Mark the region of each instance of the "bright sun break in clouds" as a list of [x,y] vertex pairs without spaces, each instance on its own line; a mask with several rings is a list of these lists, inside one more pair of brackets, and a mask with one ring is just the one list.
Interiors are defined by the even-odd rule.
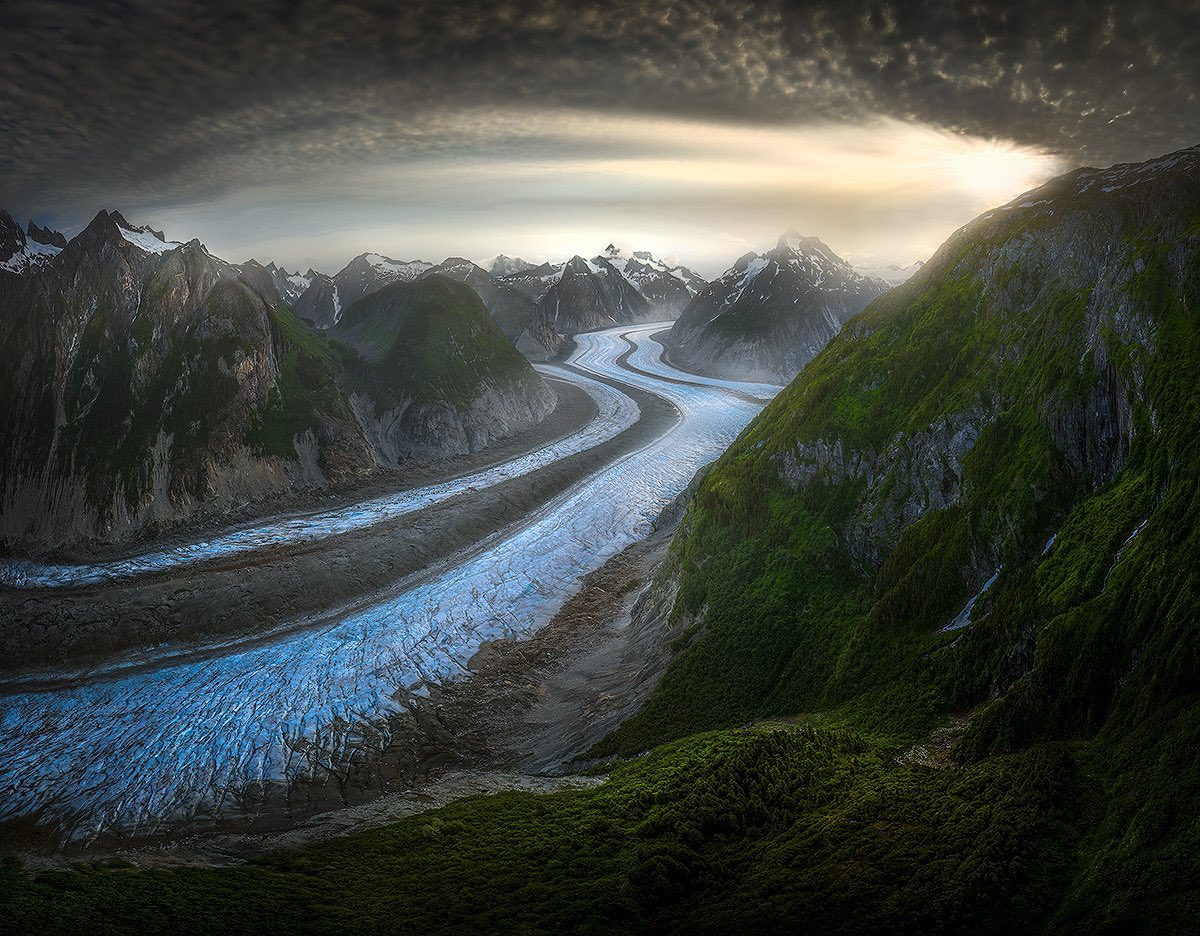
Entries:
[[178,231],[197,232],[216,252],[238,261],[254,254],[292,267],[313,265],[333,272],[359,252],[371,250],[402,258],[485,257],[501,252],[537,260],[596,254],[608,243],[676,255],[711,276],[747,250],[767,249],[787,226],[820,236],[851,261],[867,263],[909,262],[928,257],[950,233],[976,215],[1043,182],[1064,169],[1056,156],[997,140],[982,140],[886,117],[866,124],[764,127],[555,111],[461,114],[427,130],[441,142],[438,155],[400,156],[347,170],[342,176],[243,189],[217,203],[156,212],[152,220]]

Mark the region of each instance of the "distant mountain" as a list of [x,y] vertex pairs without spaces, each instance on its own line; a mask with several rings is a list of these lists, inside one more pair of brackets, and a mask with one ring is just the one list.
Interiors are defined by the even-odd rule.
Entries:
[[907,265],[902,265],[896,263],[876,266],[864,265],[855,265],[853,269],[865,276],[880,279],[892,286],[905,282],[924,267],[924,261],[917,260]]
[[308,323],[320,329],[328,329],[339,321],[343,305],[337,283],[333,277],[310,269],[303,275],[308,284],[304,290],[291,304],[296,313]]
[[516,272],[499,277],[504,283],[517,289],[536,302],[541,299],[550,288],[561,276],[565,264],[559,264],[547,262],[536,266],[532,266]]
[[[592,273],[604,277],[615,271],[646,300],[651,313],[644,313],[639,307],[635,314],[674,318],[707,283],[701,276],[681,265],[673,266],[655,259],[649,251],[636,251],[628,255],[610,243],[604,252],[591,260]],[[558,284],[572,261],[564,263],[546,263],[536,267],[529,265],[518,271],[504,276],[503,280],[539,303],[547,293]],[[634,318],[624,319],[625,312],[613,307],[608,317],[618,322],[640,320]],[[578,315],[568,313],[567,320],[588,318],[590,314],[582,310]],[[610,285],[609,289],[614,295],[625,292],[623,287]]]
[[502,331],[529,357],[536,360],[546,360],[565,350],[567,343],[563,337],[543,327],[538,315],[537,306],[528,296],[512,285],[492,275],[476,264],[463,258],[448,258],[440,264],[431,268],[422,274],[422,278],[440,275],[468,285],[477,293]]
[[31,233],[27,236],[18,223],[5,211],[0,211],[0,272],[21,275],[40,266],[58,254],[62,248],[57,241],[62,241],[65,247],[65,240],[60,233],[46,231],[30,222]]
[[342,307],[349,306],[363,297],[394,282],[412,282],[433,267],[432,263],[422,260],[400,261],[375,253],[364,253],[353,259],[339,272],[332,276]]
[[775,249],[765,254],[746,254],[694,298],[673,325],[667,340],[674,358],[684,366],[723,377],[788,382],[837,333],[845,322],[889,287],[884,281],[861,275],[820,240],[790,230],[780,237]]
[[472,452],[541,420],[556,407],[556,396],[502,331],[479,296],[470,286],[436,272],[412,283],[396,282],[367,296],[350,306],[330,335],[354,347],[359,357],[351,363],[350,385],[363,396],[354,398],[355,409],[373,445],[392,460],[415,454]]
[[602,256],[595,259],[598,263],[602,258],[621,273],[648,302],[655,314],[665,319],[675,319],[692,299],[707,285],[707,281],[694,272],[683,266],[672,266],[655,259],[649,251],[635,251],[628,256],[610,243]]
[[278,277],[279,271],[272,267],[265,267],[256,260],[252,259],[244,263],[235,265],[242,279],[269,303],[274,304],[284,301],[279,289]]
[[650,304],[619,270],[602,257],[591,261],[575,256],[562,267],[538,302],[539,315],[543,324],[557,334],[569,336],[578,332],[620,324],[650,321],[654,317]]
[[[9,364],[0,370],[0,544],[26,551],[89,540],[116,541],[170,527],[195,514],[214,516],[249,502],[362,477],[414,453],[438,455],[469,451],[542,418],[554,406],[554,395],[497,327],[471,289],[439,277],[406,288],[404,312],[372,324],[376,353],[331,341],[270,294],[276,282],[291,276],[260,264],[231,265],[209,253],[199,241],[174,242],[148,227],[135,227],[116,212],[102,212],[64,248],[35,249],[9,215],[0,213],[0,334]],[[322,277],[310,270],[308,292]]]
[[295,302],[311,284],[311,277],[300,273],[289,273],[271,261],[264,268],[253,259],[240,267],[245,270],[249,267],[248,274],[252,276],[257,275],[252,267],[261,267],[270,277],[275,286],[278,295],[281,300],[290,304]]
[[39,226],[34,221],[29,220],[27,230],[28,239],[42,245],[56,247],[61,250],[67,243],[66,237],[60,232]]
[[[565,338],[538,320],[536,304],[525,291],[505,278],[498,278],[471,261],[453,256],[436,265],[425,260],[397,261],[377,253],[365,253],[353,259],[337,274],[330,276],[310,269],[304,274],[291,274],[267,267],[280,290],[280,298],[289,303],[305,321],[320,329],[328,329],[337,324],[348,306],[396,282],[414,282],[432,275],[441,275],[469,285],[479,295],[503,332],[532,360],[545,360],[555,356],[568,346]],[[242,265],[247,276],[257,275],[249,265]],[[532,266],[507,258],[501,258],[512,265]]]
[[497,277],[518,273],[534,268],[537,265],[519,258],[510,257],[500,254],[493,258],[486,264],[488,272]]

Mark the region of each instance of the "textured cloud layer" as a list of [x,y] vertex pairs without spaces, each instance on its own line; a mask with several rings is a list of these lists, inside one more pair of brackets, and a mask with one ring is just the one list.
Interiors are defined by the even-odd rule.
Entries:
[[[1096,163],[1136,158],[1193,143],[1200,116],[1200,9],[1190,0],[1105,5],[1093,2],[799,3],[697,2],[568,4],[540,2],[270,3],[14,0],[0,7],[0,29],[8,54],[0,59],[0,204],[68,222],[104,203],[146,208],[204,202],[267,183],[322,188],[323,180],[407,161],[485,155],[497,159],[575,160],[615,145],[551,120],[554,114],[641,115],[715,124],[788,127],[869,121],[881,115],[982,137],[994,137]],[[664,156],[662,140],[630,140],[622,157]]]

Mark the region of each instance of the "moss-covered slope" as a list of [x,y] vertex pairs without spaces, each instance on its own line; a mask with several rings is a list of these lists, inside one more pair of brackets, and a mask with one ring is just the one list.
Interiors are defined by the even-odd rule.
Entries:
[[1078,866],[1064,886],[1063,920],[1181,919],[1200,889],[1193,855],[1200,841],[1192,806],[1200,792],[1197,744],[1200,740],[1200,442],[1200,150],[1188,150],[1147,164],[1074,172],[981,217],[952,237],[920,274],[867,307],[746,431],[703,482],[673,548],[680,576],[675,660],[646,708],[600,748],[629,753],[682,734],[774,715],[803,713],[853,726],[889,743],[916,741],[952,713],[972,713],[957,754],[971,763],[1051,742],[1074,742],[1097,792],[1091,826],[1077,830]]

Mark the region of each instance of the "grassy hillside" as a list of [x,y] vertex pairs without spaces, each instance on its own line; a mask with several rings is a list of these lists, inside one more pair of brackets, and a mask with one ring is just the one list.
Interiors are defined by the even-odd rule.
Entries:
[[396,283],[361,299],[348,309],[336,328],[324,333],[312,330],[284,305],[272,310],[273,337],[278,349],[279,373],[267,408],[255,425],[250,441],[262,454],[295,455],[294,439],[309,429],[320,438],[325,425],[352,418],[346,409],[346,391],[366,394],[379,412],[410,403],[470,407],[486,386],[511,385],[535,394],[541,380],[490,316],[476,293],[469,287],[438,275],[412,283]]
[[[1068,750],[1056,745],[953,772],[903,763],[851,733],[808,728],[765,727],[695,737],[616,770],[610,782],[596,789],[543,796],[513,793],[473,799],[388,827],[269,857],[247,868],[144,871],[108,866],[45,874],[33,881],[11,865],[0,871],[11,923],[45,932],[92,932],[585,932],[795,932],[798,925],[822,932],[1022,932],[1037,921],[1055,895],[1037,875],[1066,861],[1068,832],[1077,809],[1076,767]],[[1015,904],[1007,898],[1018,889],[1025,895]]]

